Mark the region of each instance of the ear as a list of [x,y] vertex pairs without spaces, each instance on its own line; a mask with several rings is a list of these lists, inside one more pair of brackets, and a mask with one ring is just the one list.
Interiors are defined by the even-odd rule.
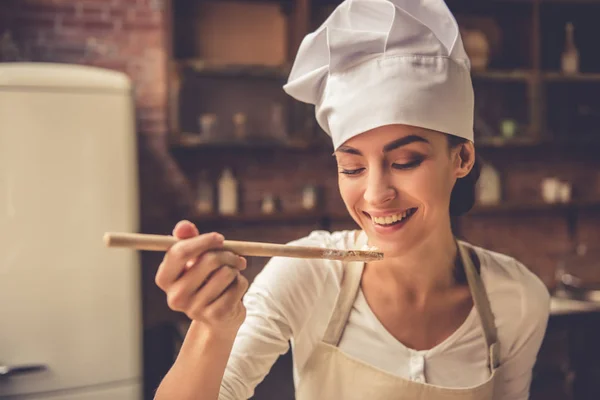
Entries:
[[467,141],[459,145],[458,145],[453,153],[454,155],[453,160],[454,170],[456,178],[462,178],[468,175],[474,165],[475,161],[475,149],[473,144],[471,141]]

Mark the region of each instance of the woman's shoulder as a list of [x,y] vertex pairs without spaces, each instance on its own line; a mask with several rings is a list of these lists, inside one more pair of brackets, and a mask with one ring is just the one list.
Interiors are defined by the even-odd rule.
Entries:
[[[317,296],[324,290],[331,287],[338,287],[342,277],[343,266],[340,261],[320,259],[309,259],[278,257],[272,257],[254,279],[254,283],[258,286],[271,288],[278,292],[304,292],[308,294]],[[349,249],[354,246],[356,231],[348,230],[331,232],[322,230],[315,230],[305,236],[287,243],[288,245],[340,249]]]
[[549,292],[543,281],[526,265],[514,257],[498,252],[472,245],[470,245],[475,251],[480,260],[482,277],[487,289],[493,292],[501,292],[507,295],[510,293],[513,295],[519,294],[520,300],[526,302],[531,299],[537,303],[545,299],[549,302]]
[[514,257],[477,246],[470,245],[478,256],[481,266],[481,277],[488,295],[501,342],[505,352],[512,348],[514,352],[526,343],[528,338],[542,335],[546,328],[550,312],[550,294],[545,284],[532,270]]
[[[328,314],[335,303],[335,299],[338,294],[343,271],[342,262],[333,260],[272,257],[254,279],[245,297],[245,303],[251,312],[258,312],[264,314],[277,314],[279,318],[285,319],[295,336],[305,327],[308,320],[315,317],[314,313],[321,314]],[[353,231],[328,232],[324,231],[314,231],[306,236],[289,242],[290,245],[334,248],[343,249],[352,247],[354,238]]]

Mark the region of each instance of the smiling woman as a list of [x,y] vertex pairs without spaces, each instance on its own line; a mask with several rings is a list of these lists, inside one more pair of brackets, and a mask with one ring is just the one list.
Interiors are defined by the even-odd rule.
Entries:
[[248,284],[238,271],[245,268],[245,259],[226,251],[217,251],[224,239],[218,234],[200,234],[190,222],[180,222],[172,233],[182,239],[168,251],[156,275],[156,283],[166,292],[170,307],[186,314],[193,320],[178,358],[157,391],[156,399],[248,399],[277,359],[292,343],[296,399],[340,399],[523,400],[528,398],[533,368],[549,317],[549,295],[544,284],[519,261],[456,239],[451,231],[450,216],[462,214],[472,208],[479,171],[473,139],[473,91],[467,59],[456,22],[442,0],[347,0],[338,6],[324,24],[303,40],[284,91],[295,98],[314,105],[317,122],[332,139],[338,170],[339,189],[347,210],[360,227],[357,231],[315,232],[290,244],[348,250],[376,247],[385,254],[385,259],[366,263],[272,258],[244,295]]

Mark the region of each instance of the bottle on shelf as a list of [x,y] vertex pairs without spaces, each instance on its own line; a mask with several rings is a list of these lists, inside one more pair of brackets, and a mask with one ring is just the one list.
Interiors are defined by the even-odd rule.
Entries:
[[230,168],[226,168],[222,173],[218,182],[219,192],[219,213],[222,215],[235,215],[238,211],[238,183],[233,174]]
[[200,172],[197,182],[196,189],[196,195],[195,204],[196,212],[200,214],[211,214],[214,210],[214,192],[213,187],[206,170]]
[[485,163],[482,167],[480,177],[476,186],[476,200],[479,205],[498,205],[501,201],[501,181],[499,171],[489,163]]
[[200,115],[198,119],[200,134],[200,139],[206,141],[214,140],[217,139],[216,125],[217,123],[217,115],[210,113],[208,114],[204,114]]
[[302,194],[302,205],[305,210],[313,210],[317,205],[317,190],[315,186],[311,185],[308,185],[304,187]]
[[262,213],[267,214],[273,214],[276,210],[276,201],[274,195],[270,193],[266,193],[262,199],[261,208]]
[[247,115],[242,112],[238,112],[233,115],[234,135],[235,139],[242,140],[246,139],[247,135]]
[[579,52],[575,44],[574,35],[574,27],[572,22],[568,22],[565,27],[565,45],[564,50],[561,57],[561,62],[562,72],[566,74],[575,74],[579,72]]

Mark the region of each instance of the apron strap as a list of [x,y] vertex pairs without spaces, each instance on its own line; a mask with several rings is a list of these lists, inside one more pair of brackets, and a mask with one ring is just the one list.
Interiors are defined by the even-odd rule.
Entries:
[[[365,264],[366,263],[358,261],[344,263],[342,280],[340,286],[340,291],[323,339],[324,342],[337,347],[341,338],[360,287],[360,284]],[[359,232],[355,231],[355,247],[358,249],[362,248],[367,242],[366,234],[361,231]]]
[[340,293],[333,313],[323,339],[324,342],[337,347],[341,338],[357,295],[361,280],[362,274],[364,267],[364,262],[349,262],[344,267],[344,271],[342,280]]
[[465,273],[475,307],[480,318],[485,339],[488,349],[488,365],[492,373],[498,367],[500,351],[494,317],[483,282],[472,261],[472,259],[468,253],[465,244],[457,242],[458,247]]

